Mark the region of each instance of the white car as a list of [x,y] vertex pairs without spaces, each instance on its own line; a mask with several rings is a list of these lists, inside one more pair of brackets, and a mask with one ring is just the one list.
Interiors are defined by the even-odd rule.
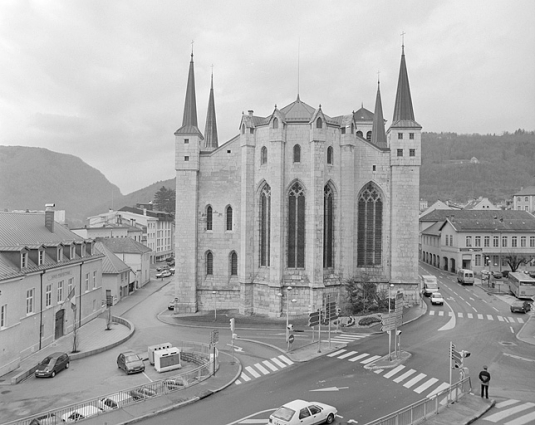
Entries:
[[430,300],[432,305],[442,305],[444,304],[444,300],[442,295],[438,292],[436,292],[432,294]]
[[270,415],[269,424],[278,425],[312,425],[325,423],[330,425],[334,422],[337,411],[335,407],[322,403],[316,402],[309,402],[302,400],[295,400],[285,404]]
[[69,423],[73,423],[90,417],[98,415],[102,413],[102,409],[92,406],[85,406],[87,407],[80,408],[69,412],[61,416],[63,422]]
[[99,406],[102,410],[107,411],[113,410],[126,405],[132,404],[134,400],[129,394],[125,393],[119,393],[112,395],[99,399]]

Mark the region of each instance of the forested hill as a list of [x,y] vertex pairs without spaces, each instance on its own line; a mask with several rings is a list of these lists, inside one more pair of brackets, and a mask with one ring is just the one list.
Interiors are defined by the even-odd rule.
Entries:
[[420,197],[431,203],[438,199],[465,202],[471,198],[486,197],[495,203],[509,198],[523,187],[535,185],[535,132],[518,130],[514,133],[505,133],[501,135],[459,135],[455,133],[422,133],[422,165],[420,177]]

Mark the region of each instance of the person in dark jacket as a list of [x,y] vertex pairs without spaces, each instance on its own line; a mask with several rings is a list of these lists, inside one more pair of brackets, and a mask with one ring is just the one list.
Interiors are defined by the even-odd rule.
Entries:
[[490,374],[487,369],[488,369],[487,366],[483,366],[483,370],[481,371],[479,375],[479,379],[481,383],[481,397],[487,396],[486,397],[487,400],[488,398],[488,388],[491,377]]

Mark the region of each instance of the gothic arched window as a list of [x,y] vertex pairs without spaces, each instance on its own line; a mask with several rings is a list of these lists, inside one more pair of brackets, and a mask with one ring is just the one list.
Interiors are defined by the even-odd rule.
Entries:
[[227,231],[231,231],[233,227],[233,211],[231,206],[228,206],[226,210],[226,229]]
[[322,127],[322,121],[321,117],[317,117],[319,118],[316,121],[316,128],[321,129]]
[[334,235],[334,196],[332,188],[329,184],[324,187],[324,219],[323,264],[323,268],[333,268],[333,257]]
[[278,120],[279,119],[275,118],[273,120],[273,129],[278,129]]
[[271,191],[269,185],[265,183],[260,195],[260,203],[259,207],[260,211],[260,266],[270,266],[270,220],[271,198]]
[[213,275],[213,254],[211,251],[207,251],[206,256],[206,275]]
[[368,183],[359,195],[358,204],[358,221],[357,266],[361,267],[379,265],[382,260],[382,233],[383,211],[383,202],[380,191],[376,185],[372,183]]
[[241,128],[241,133],[244,134],[245,134],[245,125],[243,124]]
[[261,164],[266,164],[267,162],[267,147],[263,146],[261,150]]
[[371,142],[372,134],[371,130],[370,132],[369,130],[366,135],[366,140],[369,142]]
[[300,162],[301,150],[300,145],[296,144],[293,149],[293,161],[294,163],[298,163]]
[[331,146],[330,145],[327,149],[327,164],[333,164],[333,147]]
[[304,268],[305,260],[305,198],[304,191],[301,185],[296,182],[292,186],[289,192],[288,203],[288,257],[287,264],[288,268]]
[[230,255],[230,272],[231,276],[234,276],[238,274],[238,259],[237,255],[235,251],[232,251]]
[[356,135],[359,137],[363,138],[363,134],[362,131],[358,130],[360,131],[357,131]]
[[212,208],[211,206],[207,206],[206,213],[206,230],[212,230],[213,224],[212,220],[213,216],[212,212]]

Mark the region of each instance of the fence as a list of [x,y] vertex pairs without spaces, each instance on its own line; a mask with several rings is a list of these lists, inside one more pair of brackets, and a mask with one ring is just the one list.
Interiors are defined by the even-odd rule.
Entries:
[[450,402],[456,402],[467,392],[471,389],[470,377],[466,377],[460,381],[428,398],[419,401],[411,405],[383,417],[370,422],[364,425],[406,425],[417,424],[424,421],[433,416],[438,414],[442,410],[446,409]]
[[110,411],[186,388],[208,379],[211,375],[213,370],[217,370],[217,353],[212,363],[210,356],[210,346],[194,342],[178,342],[173,345],[181,349],[182,359],[197,365],[193,370],[183,371],[171,377],[114,393],[102,396],[32,416],[6,423],[3,425],[52,425],[78,421],[82,419],[104,414]]

